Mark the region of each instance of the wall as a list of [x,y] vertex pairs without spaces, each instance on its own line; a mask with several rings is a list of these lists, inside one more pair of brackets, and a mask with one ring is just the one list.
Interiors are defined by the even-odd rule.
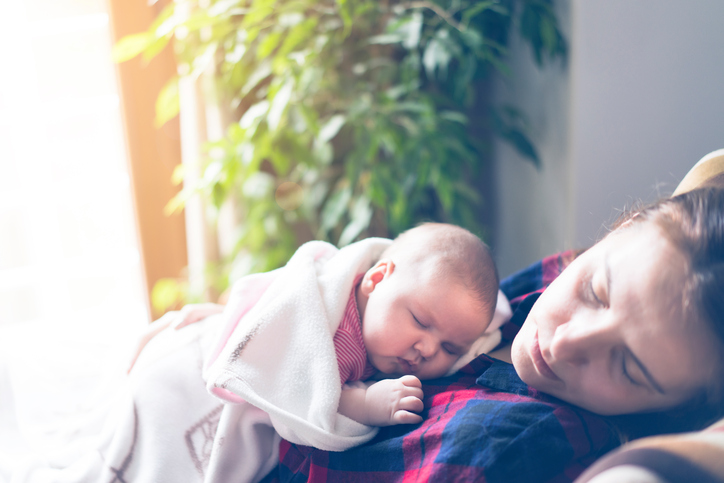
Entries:
[[526,46],[514,41],[512,65],[516,82],[501,83],[497,89],[498,100],[519,105],[529,118],[532,137],[539,149],[543,165],[539,172],[507,146],[497,145],[497,223],[493,245],[500,272],[504,276],[552,252],[567,248],[588,246],[606,232],[603,226],[636,200],[650,201],[671,193],[682,176],[703,155],[724,145],[724,97],[720,88],[724,76],[724,29],[720,25],[724,15],[724,2],[716,0],[558,0],[557,9],[570,49],[567,65],[551,64],[541,71],[534,66]]

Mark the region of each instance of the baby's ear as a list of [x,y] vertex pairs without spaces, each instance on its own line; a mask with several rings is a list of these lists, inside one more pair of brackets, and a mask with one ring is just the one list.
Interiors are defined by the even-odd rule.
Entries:
[[391,275],[395,267],[394,262],[389,259],[381,259],[371,268],[366,272],[360,284],[360,289],[365,296],[369,296],[375,288],[377,284]]

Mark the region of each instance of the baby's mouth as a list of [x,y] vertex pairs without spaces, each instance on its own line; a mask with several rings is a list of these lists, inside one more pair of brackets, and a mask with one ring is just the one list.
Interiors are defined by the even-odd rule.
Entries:
[[417,364],[413,362],[411,362],[405,359],[398,357],[397,359],[403,373],[408,374],[410,374],[414,373],[417,369]]

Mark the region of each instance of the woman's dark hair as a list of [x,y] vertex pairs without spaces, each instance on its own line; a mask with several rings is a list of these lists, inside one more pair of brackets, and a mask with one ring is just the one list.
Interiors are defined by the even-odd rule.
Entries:
[[682,300],[685,317],[689,320],[697,320],[707,325],[719,341],[720,351],[717,360],[711,361],[716,382],[705,388],[692,400],[672,410],[660,413],[630,415],[613,418],[617,425],[632,438],[658,433],[687,431],[700,429],[724,416],[724,341],[724,188],[709,186],[660,201],[650,206],[629,214],[627,219],[618,225],[620,230],[649,221],[656,223],[688,260],[688,270]]

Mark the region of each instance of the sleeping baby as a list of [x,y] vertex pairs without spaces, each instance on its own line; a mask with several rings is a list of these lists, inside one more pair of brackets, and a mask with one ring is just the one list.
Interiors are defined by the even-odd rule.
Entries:
[[363,424],[378,426],[401,423],[418,423],[422,418],[416,413],[422,410],[422,395],[420,379],[431,379],[445,375],[455,363],[485,331],[493,317],[498,289],[498,279],[494,264],[486,246],[475,235],[457,226],[442,224],[425,224],[401,234],[383,253],[380,259],[360,277],[349,299],[347,315],[339,328],[348,327],[350,336],[340,336],[339,329],[334,338],[341,372],[344,378],[344,339],[355,342],[365,370],[341,381],[345,383],[359,379],[363,380],[377,372],[386,376],[403,376],[396,379],[383,379],[369,386],[348,384],[342,391],[339,412]]
[[[231,402],[248,402],[270,413],[272,423],[284,438],[318,447],[330,446],[338,449],[361,442],[359,430],[347,424],[345,417],[368,427],[420,422],[423,406],[420,380],[445,376],[487,329],[494,314],[498,289],[498,276],[488,249],[480,239],[461,227],[429,222],[400,234],[394,241],[371,238],[340,249],[322,242],[311,242],[301,247],[284,269],[245,277],[234,285],[227,307],[211,304],[189,306],[177,328],[223,310],[224,326],[207,362],[205,377],[208,389],[218,397]],[[352,437],[352,443],[333,441],[336,433]],[[151,336],[165,327],[152,324]],[[361,384],[369,378],[381,380]]]

